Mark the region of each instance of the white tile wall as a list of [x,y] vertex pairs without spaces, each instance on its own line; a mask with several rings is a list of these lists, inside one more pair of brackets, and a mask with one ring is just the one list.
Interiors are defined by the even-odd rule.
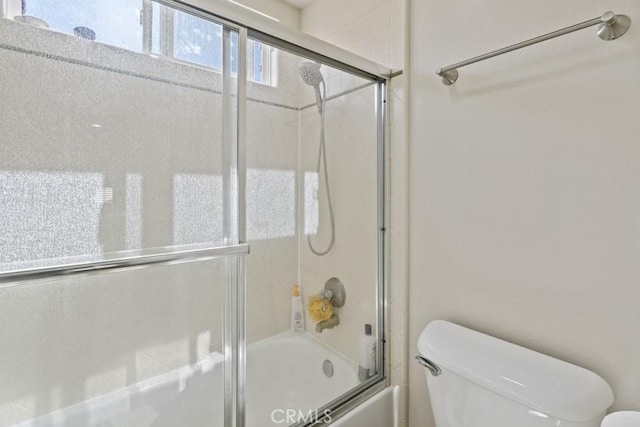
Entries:
[[409,301],[408,278],[408,179],[407,169],[409,158],[406,141],[406,123],[404,117],[406,109],[406,77],[402,75],[391,80],[390,86],[389,111],[389,131],[390,135],[388,155],[389,179],[388,187],[390,196],[388,210],[390,218],[390,264],[389,281],[390,299],[389,303],[390,323],[391,375],[392,384],[400,386],[399,419],[401,426],[408,424],[408,364],[413,360],[411,350],[413,346],[408,339]]
[[[375,85],[369,86],[326,103],[326,149],[336,228],[335,246],[327,255],[320,257],[311,253],[304,233],[300,233],[301,278],[304,294],[306,298],[321,291],[326,281],[334,276],[340,279],[346,287],[347,301],[344,307],[338,310],[341,325],[316,335],[315,326],[308,318],[307,331],[357,363],[359,337],[364,335],[364,323],[376,324],[377,233],[376,141]],[[308,173],[315,174],[317,162],[320,127],[318,110],[314,106],[301,111],[301,135],[300,150],[301,178]],[[324,178],[321,178],[317,205],[320,211],[318,233],[311,236],[316,249],[325,249],[328,242],[329,230],[328,208]],[[303,209],[301,221],[303,227],[305,219]],[[360,80],[360,85],[366,81]]]
[[[407,176],[408,156],[404,117],[406,109],[406,78],[401,77],[391,80],[389,100],[389,173],[390,267],[390,315],[391,383],[401,386],[400,413],[400,423],[405,426],[408,421],[408,362],[410,358],[408,336],[408,221]],[[405,57],[405,0],[315,0],[302,11],[301,29],[305,32],[393,69],[403,69]],[[345,85],[340,77],[328,78],[329,93],[341,90]]]
[[286,108],[255,102],[248,102],[247,155],[248,174],[247,183],[248,235],[252,250],[247,263],[247,334],[250,343],[287,331],[290,325],[291,294],[293,284],[298,282],[298,264],[299,260],[297,231],[298,201],[298,157],[299,113],[297,109],[299,85],[298,66],[299,58],[281,50],[278,54],[279,68],[278,89],[255,84],[248,87],[248,97],[288,105]]

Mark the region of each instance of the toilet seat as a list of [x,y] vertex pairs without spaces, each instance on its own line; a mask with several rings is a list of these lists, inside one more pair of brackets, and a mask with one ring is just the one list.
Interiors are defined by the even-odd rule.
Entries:
[[601,425],[601,427],[640,427],[640,412],[632,411],[622,411],[618,412],[615,412],[606,416]]

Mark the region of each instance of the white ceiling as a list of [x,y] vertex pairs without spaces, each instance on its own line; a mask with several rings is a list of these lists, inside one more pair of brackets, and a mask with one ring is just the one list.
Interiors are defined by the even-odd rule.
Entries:
[[297,8],[302,9],[310,4],[313,0],[279,0],[285,2]]

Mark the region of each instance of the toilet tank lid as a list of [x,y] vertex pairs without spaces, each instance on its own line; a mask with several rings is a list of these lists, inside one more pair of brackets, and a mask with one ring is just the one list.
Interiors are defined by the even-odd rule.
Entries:
[[420,354],[440,366],[443,370],[452,372],[478,385],[557,419],[576,422],[587,421],[601,416],[613,402],[613,393],[608,384],[597,374],[577,366],[473,330],[442,320],[435,320],[428,324],[421,334],[418,341],[418,350]]

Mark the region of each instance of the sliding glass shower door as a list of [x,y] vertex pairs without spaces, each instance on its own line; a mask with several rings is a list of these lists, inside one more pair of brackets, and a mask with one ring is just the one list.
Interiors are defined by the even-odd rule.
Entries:
[[310,424],[334,418],[337,408],[347,407],[362,393],[385,385],[384,80],[278,39],[169,0],[49,1],[0,0],[9,14],[0,19],[0,335],[0,426],[249,427]]
[[238,70],[238,28],[193,12],[150,1],[90,1],[58,3],[30,0],[21,16],[0,20],[0,142],[0,426],[23,425],[224,426],[233,418],[231,390],[235,355],[235,296],[239,266],[249,247],[239,244],[237,157]]
[[[384,377],[382,307],[378,304],[384,293],[381,289],[379,247],[383,242],[379,205],[383,202],[378,131],[382,102],[379,81],[338,68],[339,64],[323,63],[322,59],[256,33],[249,38],[247,63],[254,76],[247,75],[247,130],[246,147],[247,169],[247,240],[253,250],[247,261],[247,427],[304,425],[318,421],[328,421],[335,417],[334,408]],[[364,341],[368,342],[366,361],[362,361],[361,348]]]

